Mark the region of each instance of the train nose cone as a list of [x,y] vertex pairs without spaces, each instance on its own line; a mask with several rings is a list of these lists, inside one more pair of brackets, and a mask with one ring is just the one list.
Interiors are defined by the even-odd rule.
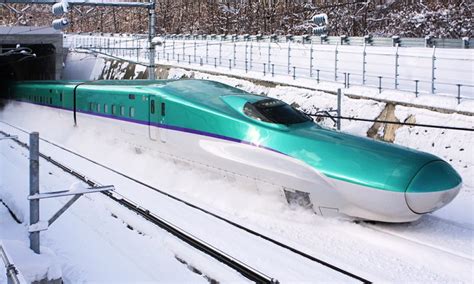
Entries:
[[451,202],[460,191],[462,180],[458,173],[446,162],[438,160],[429,163],[422,167],[414,177],[407,188],[405,195],[406,202],[408,206],[414,213],[421,214],[428,213],[436,210]]

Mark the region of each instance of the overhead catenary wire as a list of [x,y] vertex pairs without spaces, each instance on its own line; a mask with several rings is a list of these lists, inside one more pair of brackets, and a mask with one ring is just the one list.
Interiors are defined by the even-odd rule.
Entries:
[[325,115],[314,113],[304,113],[307,115],[313,117],[329,118],[336,119],[340,119],[360,121],[387,124],[393,124],[407,126],[433,128],[450,130],[467,131],[474,132],[474,125],[472,128],[458,127],[440,125],[424,124],[415,123],[401,122],[385,120],[370,119],[353,117],[341,116],[335,116],[324,114]]

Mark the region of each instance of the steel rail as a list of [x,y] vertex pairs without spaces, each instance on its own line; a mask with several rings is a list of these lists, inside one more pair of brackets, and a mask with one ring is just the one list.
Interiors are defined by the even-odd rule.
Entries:
[[[114,173],[163,195],[186,205],[229,224],[250,234],[254,235],[303,257],[342,274],[354,279],[363,283],[373,283],[371,281],[321,259],[299,250],[251,229],[216,214],[206,209],[200,207],[182,199],[161,190],[109,167],[83,156],[55,143],[40,137],[40,140],[81,158]],[[1,122],[25,133],[29,133],[27,131],[3,121],[0,121]],[[0,134],[7,135],[8,134],[0,130]],[[79,175],[80,179],[85,177],[83,175]],[[67,172],[71,170],[62,168]],[[20,140],[19,143],[23,143]]]
[[[234,269],[250,280],[259,283],[279,283],[278,281],[236,259],[215,247],[196,237],[158,216],[152,213],[148,210],[123,197],[116,197],[115,194],[108,192],[101,192],[116,202],[139,215],[152,223],[165,230],[186,243]],[[43,159],[92,187],[102,186],[100,184],[72,169],[66,166],[52,158],[40,152],[39,155]],[[22,147],[29,149],[29,146],[25,143],[17,139],[11,139]],[[7,135],[5,132],[0,130],[0,134]]]

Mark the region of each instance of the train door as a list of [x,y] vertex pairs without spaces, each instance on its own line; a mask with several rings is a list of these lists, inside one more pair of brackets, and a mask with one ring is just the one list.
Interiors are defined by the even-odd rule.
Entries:
[[166,140],[165,128],[163,127],[165,124],[165,117],[166,113],[164,101],[160,98],[155,96],[149,96],[149,136],[151,140],[159,140],[164,143]]
[[[160,123],[162,126],[166,125],[166,105],[164,100],[162,99],[160,99]],[[159,132],[161,142],[165,143],[166,141],[166,131],[167,131],[165,127],[161,127],[163,128],[160,128],[160,134]]]
[[158,128],[160,120],[157,109],[157,98],[154,96],[149,96],[149,101],[148,99],[149,107],[149,115],[148,113],[149,119],[149,124],[148,122],[149,128],[149,136],[151,140],[158,140],[159,134],[159,128]]

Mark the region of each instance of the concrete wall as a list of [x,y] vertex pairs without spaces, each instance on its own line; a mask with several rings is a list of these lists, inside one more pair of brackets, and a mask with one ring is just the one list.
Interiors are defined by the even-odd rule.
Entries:
[[[18,44],[23,45],[52,45],[54,48],[55,55],[52,59],[54,62],[54,70],[49,71],[54,72],[50,78],[58,80],[61,79],[62,66],[63,62],[63,38],[62,34],[49,27],[0,27],[0,46],[10,45],[14,46]],[[28,68],[23,67],[21,72],[29,72]],[[28,61],[34,63],[34,59]],[[43,70],[43,72],[49,72],[48,70]],[[41,79],[39,75],[37,79]],[[10,63],[14,65],[14,62]]]

